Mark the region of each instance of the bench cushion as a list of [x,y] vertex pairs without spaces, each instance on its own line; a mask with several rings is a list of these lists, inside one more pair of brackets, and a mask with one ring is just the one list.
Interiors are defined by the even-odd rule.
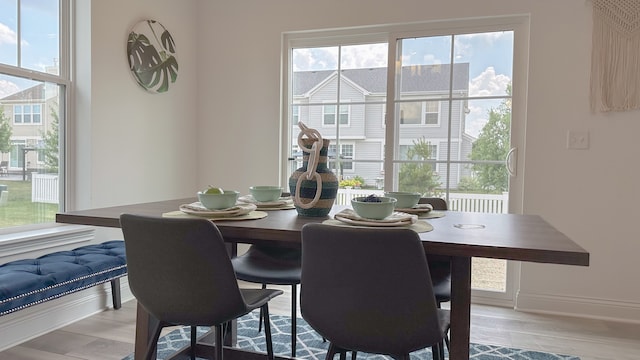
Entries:
[[0,316],[74,292],[88,288],[127,275],[124,242],[120,239],[97,244],[80,247],[73,250],[56,252],[42,256],[36,259],[19,260],[0,265]]

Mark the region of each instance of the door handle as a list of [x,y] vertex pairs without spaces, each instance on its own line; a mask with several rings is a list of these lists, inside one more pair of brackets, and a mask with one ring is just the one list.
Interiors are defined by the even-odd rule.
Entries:
[[[517,147],[511,148],[506,156],[505,162],[505,166],[510,176],[515,177],[517,173],[517,148],[515,148]],[[514,154],[516,155],[514,159]]]

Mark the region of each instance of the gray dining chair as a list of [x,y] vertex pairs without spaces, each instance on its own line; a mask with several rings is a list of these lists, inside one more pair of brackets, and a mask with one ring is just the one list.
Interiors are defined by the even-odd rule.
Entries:
[[[428,261],[435,295],[438,307],[440,307],[442,302],[450,302],[451,298],[451,257],[442,255],[427,254]],[[446,211],[448,208],[446,201],[441,198],[434,197],[432,198],[420,198],[419,204],[431,204],[434,210]]]
[[[426,254],[429,266],[434,294],[435,295],[437,307],[441,308],[442,303],[451,302],[451,257],[443,255]],[[432,205],[433,210],[445,211],[449,209],[445,199],[437,197],[425,197],[419,199],[419,204],[428,204]],[[444,342],[449,349],[449,339],[448,334],[445,334]],[[441,349],[441,355],[443,356],[443,349]]]
[[[291,247],[273,246],[261,244],[252,244],[246,252],[239,256],[232,258],[232,263],[238,279],[249,282],[262,284],[261,285],[264,290],[268,285],[286,285],[291,286],[291,356],[296,357],[297,333],[297,303],[298,299],[297,288],[300,283],[301,263],[301,252],[300,247]],[[260,320],[258,332],[261,330],[262,322]],[[291,193],[283,193],[282,196],[289,196]]]
[[360,228],[307,223],[302,229],[302,263],[300,304],[302,315],[309,325],[330,342],[326,360],[332,359],[336,353],[343,359],[348,351],[388,355],[396,359],[408,360],[411,352],[431,346],[433,359],[440,359],[440,345],[450,325],[449,311],[437,308],[430,277],[429,268],[421,240],[415,231],[404,228],[385,229],[375,228]]
[[224,326],[229,322],[258,308],[262,310],[264,324],[268,359],[274,359],[269,318],[268,301],[284,292],[274,289],[240,289],[222,236],[216,225],[209,220],[196,218],[190,219],[153,217],[128,214],[121,214],[120,219],[126,251],[129,287],[139,303],[154,319],[152,327],[152,339],[149,343],[144,359],[151,359],[156,352],[157,343],[162,327],[180,325],[191,327],[191,358],[196,359],[196,326],[215,326],[215,360],[222,360]]

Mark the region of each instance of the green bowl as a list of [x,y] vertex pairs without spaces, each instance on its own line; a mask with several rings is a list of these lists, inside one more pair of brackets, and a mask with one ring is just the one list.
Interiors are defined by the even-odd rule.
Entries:
[[208,209],[213,210],[218,210],[230,208],[236,204],[239,193],[238,191],[230,190],[222,190],[225,192],[221,194],[206,194],[201,191],[197,193],[198,198],[201,204]]
[[386,197],[391,197],[397,199],[395,207],[402,209],[408,209],[412,208],[418,204],[420,197],[421,199],[421,194],[416,192],[403,192],[397,191],[399,192],[385,192],[384,195]]
[[377,197],[381,202],[367,202],[363,201],[368,197],[357,197],[351,200],[351,205],[356,214],[363,218],[379,220],[383,219],[391,215],[394,210],[394,206],[397,201],[395,198],[387,197]]
[[281,196],[282,192],[282,187],[276,186],[251,186],[249,189],[251,194],[256,201],[261,202],[270,202],[278,200]]

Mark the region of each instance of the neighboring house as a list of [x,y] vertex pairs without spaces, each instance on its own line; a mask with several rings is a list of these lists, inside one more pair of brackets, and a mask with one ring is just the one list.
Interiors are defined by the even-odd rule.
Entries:
[[58,104],[54,101],[58,98],[57,87],[53,86],[49,87],[43,84],[39,84],[0,99],[0,105],[3,109],[4,114],[9,120],[12,127],[12,134],[11,138],[12,148],[8,159],[5,153],[2,159],[9,160],[9,170],[21,170],[34,171],[44,167],[43,144],[43,136],[50,127],[52,109],[56,114]]
[[[334,159],[336,152],[336,118],[339,122],[340,154],[343,160],[342,168],[336,171],[340,177],[349,178],[357,175],[365,179],[367,185],[381,185],[384,148],[387,74],[385,68],[343,70],[340,91],[341,103],[339,109],[335,106],[338,81],[337,72],[332,70],[294,72],[293,97],[294,103],[300,105],[292,109],[293,133],[297,134],[299,130],[295,125],[299,121],[319,131],[324,138],[331,140],[329,156]],[[441,161],[447,161],[447,142],[451,143],[451,161],[468,160],[474,138],[464,132],[469,88],[469,63],[454,64],[452,96],[462,98],[452,102],[451,115],[451,137],[449,141],[449,93],[450,65],[421,65],[402,68],[402,100],[421,99],[415,102],[402,104],[402,110],[398,112],[400,124],[399,141],[400,159],[406,159],[406,152],[413,144],[415,139],[424,138],[431,144],[431,158]],[[454,189],[462,177],[470,175],[470,170],[463,165],[453,164],[450,176],[450,184]],[[443,176],[446,172],[446,163],[434,164],[434,170]],[[376,160],[381,162],[349,162],[344,159]],[[293,155],[301,155],[294,136]],[[332,103],[329,105],[319,105],[323,103]]]

